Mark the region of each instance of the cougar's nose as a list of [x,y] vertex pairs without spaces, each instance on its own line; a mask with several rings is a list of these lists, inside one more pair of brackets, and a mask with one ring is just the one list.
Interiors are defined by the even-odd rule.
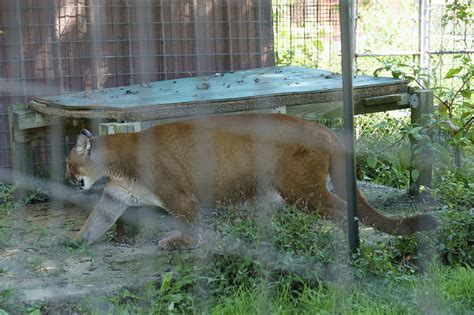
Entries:
[[82,189],[83,188],[85,184],[84,183],[84,179],[80,178],[82,179],[79,180],[75,178],[70,178],[68,179],[70,183],[74,186]]

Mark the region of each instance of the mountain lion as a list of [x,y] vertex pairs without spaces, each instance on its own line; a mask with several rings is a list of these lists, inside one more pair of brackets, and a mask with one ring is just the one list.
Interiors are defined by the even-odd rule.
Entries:
[[[82,131],[67,159],[67,175],[72,183],[86,191],[100,178],[107,177],[108,181],[101,198],[79,232],[78,238],[93,243],[110,228],[129,206],[152,205],[166,209],[178,222],[181,235],[161,239],[160,246],[165,249],[190,248],[197,244],[199,237],[196,223],[200,206],[214,204],[219,201],[236,202],[270,190],[278,192],[288,203],[305,206],[311,211],[318,211],[325,217],[343,221],[346,216],[344,148],[337,136],[327,128],[312,122],[282,114],[247,114],[198,118],[170,124],[155,126],[141,132],[94,137],[86,130]],[[421,215],[405,218],[389,218],[376,211],[357,189],[359,219],[363,223],[390,234],[405,235],[420,231],[434,229],[437,221],[430,215]],[[326,181],[329,172],[336,194],[328,191]]]

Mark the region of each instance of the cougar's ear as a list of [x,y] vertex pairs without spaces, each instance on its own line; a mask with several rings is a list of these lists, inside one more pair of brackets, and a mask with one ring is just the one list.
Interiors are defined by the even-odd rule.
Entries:
[[91,149],[92,145],[91,141],[92,135],[89,130],[83,129],[82,130],[77,139],[76,146],[76,150],[79,154],[84,155],[89,154]]
[[81,134],[87,137],[87,138],[91,138],[93,137],[92,133],[88,130],[86,129],[82,129],[80,133]]

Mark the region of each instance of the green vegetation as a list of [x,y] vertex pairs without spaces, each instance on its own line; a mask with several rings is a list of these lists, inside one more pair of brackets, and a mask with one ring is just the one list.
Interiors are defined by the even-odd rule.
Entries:
[[[471,212],[447,206],[436,214],[441,223],[438,231],[406,237],[392,237],[362,231],[362,241],[359,254],[350,256],[341,229],[316,215],[287,205],[275,212],[271,209],[259,209],[224,207],[216,211],[212,225],[215,238],[211,248],[203,248],[201,253],[184,264],[176,264],[156,282],[150,282],[140,289],[124,289],[118,294],[107,297],[92,297],[76,305],[67,305],[67,309],[82,314],[103,312],[123,314],[148,313],[167,314],[182,313],[241,314],[254,313],[258,314],[341,313],[357,313],[419,314],[433,312],[463,314],[474,308],[473,238],[474,218]],[[27,309],[18,308],[14,291],[5,287],[0,293],[0,309],[16,312],[34,312],[40,314],[49,310],[64,310],[64,305],[45,304],[32,306]],[[42,260],[33,260],[28,263],[34,270],[41,268]]]
[[[149,283],[139,290],[124,289],[119,294],[99,300],[93,299],[76,307],[85,313],[94,312],[98,304],[109,313],[127,314],[146,313],[169,314],[195,313],[200,314],[295,314],[305,313],[378,314],[417,314],[437,312],[444,314],[464,314],[474,308],[474,273],[472,269],[472,240],[468,239],[470,233],[458,228],[461,223],[451,217],[459,212],[449,211],[437,215],[443,222],[441,231],[406,237],[371,238],[364,234],[360,253],[350,258],[340,231],[313,214],[297,210],[292,207],[284,207],[268,221],[262,221],[261,214],[265,213],[263,209],[238,211],[232,208],[220,209],[214,223],[214,230],[218,236],[212,248],[205,249],[203,255],[188,261],[186,265],[177,265],[156,283]],[[444,252],[460,253],[448,261],[438,254]],[[463,237],[449,238],[450,231],[454,231]],[[473,228],[473,221],[465,223]]]

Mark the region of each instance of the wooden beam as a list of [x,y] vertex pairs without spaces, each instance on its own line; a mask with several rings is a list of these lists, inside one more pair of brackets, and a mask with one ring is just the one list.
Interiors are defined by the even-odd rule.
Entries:
[[99,135],[109,135],[113,134],[124,133],[137,132],[142,130],[141,122],[127,122],[121,123],[114,122],[110,123],[100,123],[99,126]]
[[372,97],[365,98],[361,100],[361,103],[365,106],[376,106],[384,104],[390,104],[390,103],[394,104],[401,105],[402,99],[402,95],[400,94],[391,94],[393,95],[388,95]]
[[21,199],[27,194],[29,190],[25,188],[27,179],[25,178],[33,175],[33,167],[32,154],[31,141],[17,141],[17,134],[19,131],[14,119],[14,111],[28,110],[28,105],[24,104],[13,104],[8,107],[8,113],[10,137],[10,141],[11,155],[13,167],[13,180],[14,184],[17,188],[15,195],[16,198]]
[[21,130],[30,129],[49,126],[53,124],[51,117],[29,109],[24,110],[15,110],[13,113],[13,120],[15,124],[17,129]]
[[[358,99],[354,100],[354,113],[357,115],[387,111],[398,110],[411,107],[410,106],[408,93],[402,93],[400,94],[392,94],[386,97],[384,96]],[[342,117],[342,101],[334,101],[332,102],[328,102],[308,104],[292,106],[288,106],[287,109],[288,114],[295,115],[307,119]]]

